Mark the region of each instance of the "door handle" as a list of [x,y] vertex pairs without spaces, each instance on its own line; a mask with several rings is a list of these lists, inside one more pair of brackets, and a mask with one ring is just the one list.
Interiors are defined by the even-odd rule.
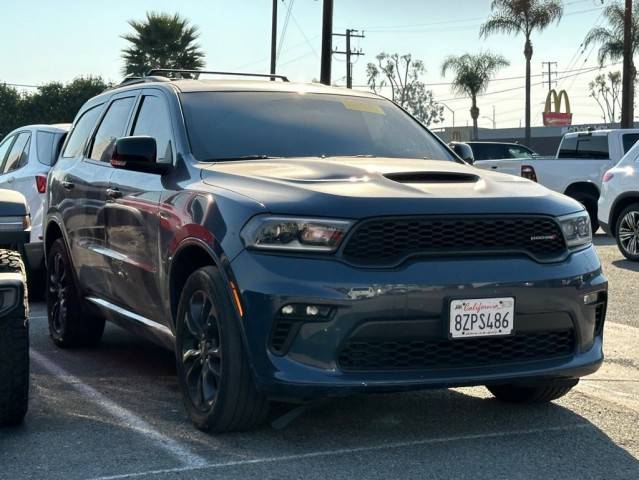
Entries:
[[112,199],[116,199],[122,197],[122,193],[119,189],[115,188],[107,188],[106,193],[108,198]]
[[491,169],[495,170],[498,169],[498,166],[491,166]]
[[8,183],[13,183],[15,179],[15,177],[9,177],[7,180]]
[[72,182],[65,180],[63,181],[62,182],[62,186],[67,190],[72,190],[75,186],[76,185]]

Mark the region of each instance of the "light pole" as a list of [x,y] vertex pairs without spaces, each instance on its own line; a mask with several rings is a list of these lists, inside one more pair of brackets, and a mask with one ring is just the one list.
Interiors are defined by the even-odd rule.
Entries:
[[438,104],[442,105],[444,107],[452,113],[452,126],[454,129],[455,125],[455,111],[446,104],[442,102],[438,102]]

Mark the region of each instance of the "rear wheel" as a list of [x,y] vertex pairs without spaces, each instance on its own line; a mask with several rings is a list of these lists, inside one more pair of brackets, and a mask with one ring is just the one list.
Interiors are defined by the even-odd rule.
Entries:
[[22,276],[25,289],[23,297],[19,299],[19,304],[8,316],[0,318],[0,426],[20,424],[26,414],[28,407],[29,375],[29,337],[27,315],[27,299],[25,269],[19,253],[14,251],[0,250],[0,272],[18,273]]
[[80,295],[74,280],[71,263],[63,240],[58,238],[50,248],[47,258],[47,310],[50,336],[56,345],[63,348],[67,348],[96,345],[100,340],[104,330],[105,322],[103,318],[87,314],[83,309]]
[[555,385],[539,385],[529,386],[514,384],[507,384],[487,386],[487,388],[498,400],[509,403],[517,403],[521,404],[528,403],[546,403],[557,399],[567,394],[579,381],[575,380],[568,383],[564,383]]
[[628,259],[632,261],[639,261],[639,203],[635,203],[626,207],[619,216],[615,226],[615,236],[618,247],[623,255]]
[[226,291],[224,280],[216,268],[209,266],[197,270],[188,278],[181,295],[177,314],[176,337],[176,356],[178,379],[186,409],[196,428],[206,431],[221,432],[247,430],[255,427],[264,421],[268,413],[269,405],[266,398],[256,390],[241,335],[239,323]]

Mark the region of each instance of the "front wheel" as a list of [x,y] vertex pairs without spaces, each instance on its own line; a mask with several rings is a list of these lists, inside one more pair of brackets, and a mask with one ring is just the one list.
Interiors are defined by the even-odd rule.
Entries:
[[615,236],[619,250],[628,259],[632,261],[639,261],[639,203],[635,203],[626,207],[619,216],[615,228]]
[[224,280],[216,268],[209,266],[195,271],[187,280],[181,295],[177,313],[176,332],[176,359],[178,379],[185,407],[192,421],[197,428],[204,431],[223,432],[247,430],[255,427],[265,420],[269,406],[267,400],[255,387],[242,337],[238,319],[229,298]]
[[487,389],[499,400],[508,403],[516,403],[520,404],[533,403],[545,403],[550,402],[566,395],[578,382],[578,379],[567,383],[552,385],[538,385],[530,386],[514,384],[507,384],[487,386]]

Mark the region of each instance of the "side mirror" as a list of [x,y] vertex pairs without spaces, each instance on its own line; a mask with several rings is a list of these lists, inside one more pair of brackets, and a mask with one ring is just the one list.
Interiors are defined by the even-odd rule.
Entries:
[[165,173],[171,168],[171,164],[161,163],[157,163],[157,146],[154,138],[147,136],[132,136],[117,139],[114,148],[110,163],[115,168],[140,172],[161,174]]
[[474,155],[470,146],[464,143],[452,143],[448,145],[461,159],[470,164],[474,164]]

